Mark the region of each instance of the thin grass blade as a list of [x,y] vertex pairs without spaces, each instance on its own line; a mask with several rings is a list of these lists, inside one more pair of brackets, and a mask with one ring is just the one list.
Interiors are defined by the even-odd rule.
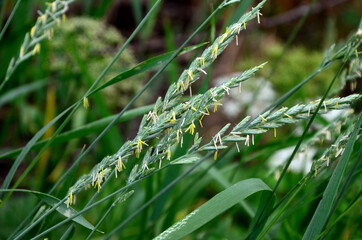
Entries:
[[358,119],[355,125],[354,129],[343,154],[334,171],[323,195],[322,199],[319,203],[317,208],[311,220],[303,237],[303,240],[311,239],[315,239],[321,232],[324,225],[325,224],[330,213],[337,194],[338,189],[341,183],[343,178],[343,174],[346,168],[348,162],[350,158],[353,147],[356,141],[357,135],[361,126],[362,120],[362,114],[360,114]]
[[242,200],[255,193],[262,191],[272,191],[262,180],[258,179],[246,179],[248,180],[243,180],[221,192],[197,209],[175,224],[166,230],[154,239],[170,239],[175,240],[184,237],[193,232],[222,213],[238,203]]

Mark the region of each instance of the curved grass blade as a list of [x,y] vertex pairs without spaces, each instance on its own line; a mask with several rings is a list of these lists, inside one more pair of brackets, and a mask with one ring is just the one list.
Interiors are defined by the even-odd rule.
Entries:
[[[119,74],[105,83],[100,86],[92,91],[91,91],[89,95],[91,95],[111,85],[119,82],[133,76],[146,71],[151,70],[164,64],[176,51],[175,49],[175,51],[171,51],[155,57],[151,58],[140,63],[134,67]],[[183,48],[179,54],[178,52],[178,56],[190,52],[203,46],[207,44],[208,43],[202,43],[200,44],[194,45],[189,47]]]
[[161,239],[179,239],[193,232],[222,213],[238,203],[242,200],[255,193],[262,191],[272,191],[261,179],[246,179],[248,180],[243,180],[221,192],[212,198],[210,200],[178,222],[166,230],[154,239],[160,240]]
[[[88,222],[85,218],[79,215],[75,217],[72,216],[74,216],[79,213],[77,211],[70,207],[68,209],[67,204],[63,203],[58,207],[55,210],[67,218],[72,217],[72,220],[88,229],[92,230],[95,229],[95,231],[102,233],[104,233],[94,228],[92,224]],[[52,207],[56,206],[61,200],[51,195],[40,192],[23,189],[10,190],[6,190],[0,189],[0,192],[7,192],[14,191],[19,192],[30,193],[34,195],[38,198]]]
[[351,155],[353,148],[355,142],[362,122],[362,114],[360,114],[358,119],[355,124],[354,129],[348,142],[344,152],[333,173],[327,186],[322,199],[319,203],[317,208],[313,216],[303,237],[303,240],[309,239],[313,239],[317,238],[331,213],[332,207],[336,197],[338,189],[342,181],[344,172]]
[[[18,0],[15,5],[3,28],[2,29],[0,35],[0,42],[3,36],[4,36],[5,32],[9,25],[12,19],[15,14],[16,11],[20,4],[21,0]],[[5,3],[3,3],[2,6],[4,9],[2,10],[6,11],[4,10],[5,8]],[[1,17],[3,17],[2,15]]]
[[324,239],[324,238],[339,221],[355,207],[362,201],[362,191],[360,191],[358,195],[356,197],[346,208],[338,217],[333,223],[328,226],[328,228],[321,233],[316,239]]
[[43,79],[45,80],[38,81],[33,83],[21,85],[21,86],[11,90],[4,94],[5,95],[0,96],[0,107],[14,100],[15,99],[27,94],[33,91],[35,91],[43,87],[48,84],[48,79]]
[[[26,145],[22,150],[20,154],[17,158],[13,164],[4,181],[2,187],[2,189],[7,189],[17,169],[22,161],[30,150],[33,145],[37,142],[48,129],[50,127],[72,109],[73,105],[64,111],[38,131],[35,135]],[[0,198],[2,198],[4,193],[0,193]]]

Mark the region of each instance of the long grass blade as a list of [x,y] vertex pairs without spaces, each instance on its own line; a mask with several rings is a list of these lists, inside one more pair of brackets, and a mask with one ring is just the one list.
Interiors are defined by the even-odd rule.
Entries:
[[[2,192],[12,191],[19,192],[30,193],[46,203],[50,206],[56,206],[61,200],[55,197],[41,192],[28,190],[24,189],[18,189],[14,190],[0,190]],[[56,211],[63,215],[64,217],[68,218],[76,215],[77,211],[63,203],[56,208]],[[95,229],[93,230],[100,232],[102,232],[94,228],[94,226],[83,217],[78,215],[78,216],[72,218],[72,222],[73,221],[91,230]]]
[[272,191],[261,179],[253,179],[249,179],[241,181],[228,188],[216,195],[200,207],[195,210],[166,230],[154,239],[156,240],[167,239],[177,240],[182,238],[193,232],[222,213],[238,203],[242,200],[253,194],[257,192],[264,191]]
[[351,155],[354,145],[356,141],[357,135],[360,129],[362,121],[362,114],[360,114],[358,119],[355,124],[354,129],[343,154],[335,169],[327,186],[324,192],[322,200],[320,201],[316,210],[311,220],[303,237],[303,240],[314,239],[318,237],[322,230],[324,225],[326,222],[328,217],[331,212],[332,206],[336,198],[338,189],[342,181],[344,172]]
[[[3,37],[11,21],[15,14],[15,13],[19,6],[21,2],[21,0],[17,0],[16,4],[14,6],[13,11],[12,9],[11,13],[6,22],[0,33],[0,42]],[[4,8],[5,9],[4,3],[2,4]]]

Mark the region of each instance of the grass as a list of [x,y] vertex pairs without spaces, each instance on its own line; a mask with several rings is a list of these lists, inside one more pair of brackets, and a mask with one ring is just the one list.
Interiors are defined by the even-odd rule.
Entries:
[[[312,4],[281,50],[268,59],[262,56],[249,60],[240,66],[254,64],[236,75],[210,88],[213,71],[218,62],[225,61],[225,50],[232,47],[240,36],[248,35],[249,26],[255,26],[263,20],[262,7],[267,7],[268,1],[264,0],[251,5],[252,1],[225,0],[207,9],[204,4],[202,10],[208,13],[201,23],[194,24],[192,32],[182,44],[177,44],[175,32],[169,19],[163,19],[161,25],[164,29],[166,53],[150,57],[138,64],[133,63],[118,69],[123,54],[132,60],[131,42],[138,38],[142,44],[152,37],[164,4],[159,0],[151,1],[144,16],[141,1],[134,1],[131,6],[136,27],[111,60],[106,54],[92,53],[92,49],[108,49],[106,41],[95,40],[82,45],[83,38],[72,39],[72,34],[60,31],[75,1],[55,1],[48,4],[30,29],[26,31],[22,44],[14,47],[14,57],[8,61],[0,87],[0,110],[6,117],[0,119],[2,125],[0,161],[4,166],[0,205],[2,238],[13,239],[119,239],[180,239],[186,237],[192,239],[311,239],[361,237],[358,208],[361,197],[361,138],[360,93],[355,86],[361,78],[361,62],[362,22],[350,36],[340,44],[330,46],[325,53],[319,52],[304,71],[299,68],[304,58],[315,51],[298,48],[289,48],[309,16]],[[244,84],[260,76],[276,85],[279,97],[265,105],[256,116],[242,116],[234,123],[225,123],[210,135],[209,122],[218,117],[229,96],[244,88]],[[131,97],[120,107],[111,103],[110,92],[122,88],[122,84],[138,85],[147,76],[148,81]],[[17,0],[0,34],[0,41],[7,41],[6,29],[19,20],[16,16],[23,3]],[[85,5],[85,11],[96,18],[104,16],[111,9],[112,1],[105,1],[94,10],[90,4]],[[273,155],[287,147],[293,147],[292,153],[276,166],[271,164]],[[289,167],[301,157],[303,165],[312,165],[306,172],[296,172]],[[79,26],[67,31],[90,32],[90,36],[98,36],[85,24],[82,31]],[[203,33],[211,39],[210,43],[192,40]],[[352,84],[353,90],[350,94],[340,95],[347,84]],[[145,105],[152,95],[144,96],[148,91],[158,95],[150,105]],[[179,59],[193,55],[185,67]],[[143,98],[143,106],[131,108],[139,98]],[[33,80],[26,83],[16,79],[20,76]],[[272,45],[265,47],[261,52],[273,52]],[[244,112],[256,107],[251,100]],[[100,66],[107,61],[101,72],[90,66]],[[9,209],[22,209],[21,213],[14,215]],[[216,35],[218,23],[226,25]],[[43,41],[49,41],[49,45],[49,49],[42,47]],[[315,81],[326,87],[316,89]],[[262,94],[256,85],[254,95]],[[98,24],[96,20],[87,20],[88,24]],[[165,84],[156,83],[166,76]],[[112,98],[121,98],[116,92]]]

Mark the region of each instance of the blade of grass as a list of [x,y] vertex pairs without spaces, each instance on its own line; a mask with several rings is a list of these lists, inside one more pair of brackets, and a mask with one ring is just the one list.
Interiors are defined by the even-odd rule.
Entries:
[[[325,226],[323,227],[324,229],[327,225],[331,217],[337,206],[349,187],[353,182],[352,178],[356,172],[359,168],[359,164],[361,163],[362,155],[362,150],[360,150],[358,157],[357,157],[349,171],[343,184],[340,189],[331,209],[331,212],[328,217]],[[353,158],[353,157],[354,156],[350,157]]]
[[[13,191],[18,192],[30,193],[49,205],[50,206],[56,206],[61,200],[51,195],[40,192],[23,189],[9,190],[3,190],[1,189],[0,191],[3,192]],[[63,203],[56,208],[56,211],[63,215],[64,217],[68,218],[73,216],[77,214],[77,211]],[[78,216],[72,218],[72,222],[73,221],[91,230],[95,229],[94,230],[100,232],[100,231],[94,228],[94,226],[90,223],[83,217],[78,215]]]
[[143,205],[135,212],[126,219],[120,224],[111,232],[106,236],[103,238],[106,240],[110,238],[113,235],[120,230],[129,222],[146,208],[150,205],[170,189],[177,183],[183,179],[183,178],[189,174],[196,168],[204,161],[209,158],[212,154],[213,153],[209,153],[206,155],[192,166],[189,169],[179,176],[160,191],[152,198],[146,203]]
[[[91,91],[89,95],[91,95],[111,85],[119,82],[130,77],[143,72],[154,69],[154,68],[158,67],[166,62],[176,51],[172,51],[149,59],[144,61],[140,63],[134,67],[121,73],[103,84],[97,88],[92,91]],[[182,55],[186,53],[190,52],[201,47],[205,45],[207,43],[203,43],[199,44],[188,47],[183,48],[181,52],[177,55]]]
[[140,1],[141,0],[133,0],[132,2],[131,0],[133,13],[135,20],[136,24],[139,24],[142,18],[142,5]]
[[[11,13],[6,22],[0,33],[0,42],[3,37],[13,17],[21,2],[21,0],[17,0],[16,4],[14,6],[13,11],[12,9]],[[3,8],[2,10],[6,9],[5,8],[4,4],[6,3],[3,3]],[[0,91],[1,91],[3,83],[2,83],[0,87]]]
[[[214,180],[221,185],[224,189],[228,189],[232,184],[227,180],[219,169],[214,166],[209,169],[208,168],[207,174]],[[249,217],[253,218],[255,215],[255,214],[254,210],[250,207],[246,201],[242,200],[240,200],[239,203],[241,207],[242,207]],[[206,169],[209,167],[205,164],[207,163],[205,163],[200,166],[204,169]]]
[[[174,37],[174,32],[171,26],[170,20],[166,18],[163,22],[163,26],[165,34],[166,47],[167,51],[172,51],[176,49]],[[168,74],[169,81],[169,85],[170,85],[178,80],[178,76],[180,69],[180,68],[179,64],[175,61],[171,63],[170,64],[167,72]]]
[[[6,177],[2,185],[2,189],[7,189],[16,171],[20,164],[23,160],[28,152],[29,152],[31,148],[36,142],[53,124],[64,116],[67,112],[71,110],[73,106],[72,106],[68,108],[47,124],[35,134],[35,135],[26,145],[22,150],[20,154],[17,158],[13,164]],[[0,208],[4,202],[5,204],[5,200],[3,200],[0,204]],[[0,198],[2,198],[4,193],[0,193]],[[11,194],[11,192],[7,195]]]
[[181,238],[193,232],[222,213],[249,196],[255,193],[262,191],[272,191],[261,179],[251,179],[244,180],[235,184],[221,192],[216,195],[200,207],[195,210],[166,230],[155,238],[153,239],[172,239],[176,240]]
[[338,189],[342,181],[344,172],[348,162],[361,125],[362,121],[362,114],[360,114],[358,119],[355,124],[354,129],[351,136],[348,141],[347,145],[343,154],[335,169],[325,190],[322,199],[319,203],[317,208],[311,220],[303,237],[303,240],[308,239],[314,239],[318,237],[322,230],[324,225],[327,221],[329,214],[331,214],[332,206],[336,198]]
[[0,107],[1,107],[6,104],[9,103],[14,100],[30,93],[39,89],[45,86],[49,83],[49,79],[45,79],[36,82],[22,85],[7,92],[1,96],[0,97]]
[[359,192],[359,193],[353,201],[349,204],[343,212],[343,213],[340,214],[337,219],[317,237],[316,240],[326,236],[335,225],[348,213],[362,201],[362,191]]
[[[144,41],[149,38],[153,31],[155,23],[156,23],[157,17],[158,14],[161,8],[159,7],[157,7],[154,12],[153,10],[152,13],[150,16],[149,20],[146,24],[144,29],[140,34],[140,39]],[[149,9],[155,4],[156,0],[152,0],[147,3],[149,3],[148,6]]]

